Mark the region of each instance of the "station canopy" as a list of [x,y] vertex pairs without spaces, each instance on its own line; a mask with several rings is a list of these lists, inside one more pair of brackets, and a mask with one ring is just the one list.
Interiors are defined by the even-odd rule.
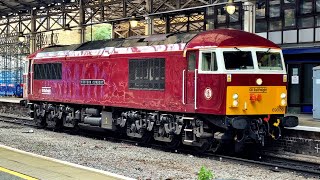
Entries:
[[67,3],[74,2],[74,0],[0,0],[0,17],[9,16],[11,16],[20,13],[24,13],[29,12],[33,9],[37,8],[38,9],[45,7],[48,7],[53,6],[59,3]]

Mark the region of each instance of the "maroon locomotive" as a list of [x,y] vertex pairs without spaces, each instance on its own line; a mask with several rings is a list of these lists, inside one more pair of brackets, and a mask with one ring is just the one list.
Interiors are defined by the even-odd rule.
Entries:
[[63,128],[96,127],[117,132],[126,132],[127,136],[138,138],[145,141],[151,139],[164,142],[171,146],[176,146],[181,143],[199,148],[216,150],[220,143],[242,145],[249,143],[263,144],[265,137],[269,136],[277,140],[281,135],[281,128],[298,126],[298,118],[291,116],[285,117],[287,102],[287,77],[281,49],[276,45],[268,40],[257,35],[237,30],[222,29],[195,33],[167,34],[90,42],[77,45],[47,47],[29,56],[29,60],[25,97],[29,105],[32,116],[39,126],[46,126],[57,129]]

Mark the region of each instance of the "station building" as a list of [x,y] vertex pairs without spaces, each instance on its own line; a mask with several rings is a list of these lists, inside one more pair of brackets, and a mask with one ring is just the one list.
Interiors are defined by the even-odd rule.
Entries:
[[[320,65],[320,0],[257,0],[255,10],[255,22],[250,22],[255,24],[255,33],[272,41],[282,47],[287,68],[288,76],[288,102],[289,112],[294,113],[312,113],[313,95],[312,91],[313,87],[313,67]],[[246,19],[245,14],[247,10],[243,4],[239,4],[235,13],[230,15],[223,10],[223,5],[215,7],[213,11],[208,16],[209,28],[229,28],[244,29]]]

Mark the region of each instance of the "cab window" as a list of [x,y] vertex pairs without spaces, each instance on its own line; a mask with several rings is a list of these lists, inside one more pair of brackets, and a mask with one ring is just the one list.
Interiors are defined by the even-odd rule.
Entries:
[[218,67],[217,66],[216,53],[214,52],[204,52],[203,54],[202,52],[202,57],[201,70],[204,71],[217,71]]
[[252,57],[252,55],[250,51],[225,51],[223,53],[225,65],[226,70],[243,70],[254,69]]
[[256,51],[257,57],[259,69],[270,70],[283,70],[282,63],[282,61],[281,56],[279,52],[274,53],[270,52],[262,52]]
[[196,66],[196,53],[194,52],[190,52],[188,55],[188,70],[195,70]]

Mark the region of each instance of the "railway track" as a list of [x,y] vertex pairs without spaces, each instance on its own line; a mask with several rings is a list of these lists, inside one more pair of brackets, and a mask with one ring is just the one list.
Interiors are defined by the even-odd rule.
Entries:
[[[262,154],[259,158],[254,160],[245,158],[223,155],[220,154],[206,153],[199,154],[193,150],[184,147],[175,149],[170,148],[163,146],[159,144],[152,143],[147,145],[131,139],[119,137],[109,136],[104,133],[100,133],[90,134],[84,132],[80,133],[82,135],[115,142],[124,142],[130,144],[138,145],[138,144],[146,146],[164,151],[171,152],[194,155],[198,157],[204,157],[213,159],[221,161],[230,161],[242,164],[251,165],[257,165],[262,167],[266,167],[275,172],[288,171],[293,171],[317,178],[320,178],[320,164],[318,163],[309,162],[270,155]],[[26,126],[36,128],[35,124],[31,118],[21,117],[9,114],[0,113],[0,120],[4,122]]]

